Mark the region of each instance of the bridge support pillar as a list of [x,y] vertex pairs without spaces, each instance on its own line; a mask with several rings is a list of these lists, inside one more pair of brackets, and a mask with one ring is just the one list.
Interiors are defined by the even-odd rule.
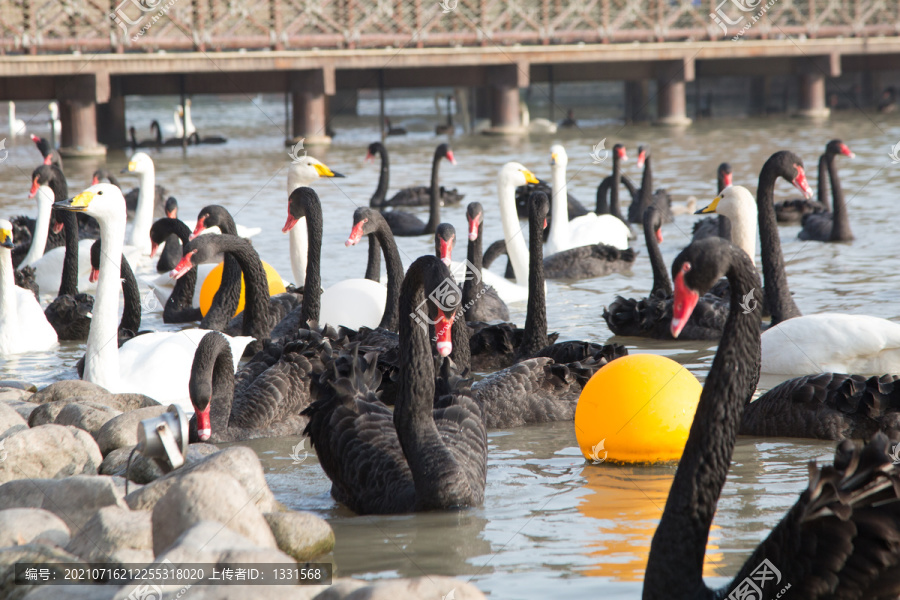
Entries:
[[121,148],[125,147],[127,140],[125,109],[125,97],[117,93],[111,93],[108,102],[97,105],[97,140],[110,148]]
[[522,125],[520,114],[520,99],[519,88],[528,87],[529,83],[528,71],[529,67],[527,64],[513,64],[511,65],[493,66],[488,68],[487,79],[491,88],[491,127],[486,133],[503,135],[524,133],[525,129]]
[[107,148],[97,142],[97,92],[96,75],[77,75],[58,78],[56,82],[56,94],[60,108],[61,132],[60,155],[64,157],[84,157],[105,156]]
[[831,110],[826,106],[825,83],[825,75],[820,72],[812,72],[799,75],[799,109],[796,114],[800,117],[813,118],[820,118],[827,117]]
[[347,115],[358,116],[358,90],[353,89],[351,90],[337,90],[335,94],[330,98],[329,109],[330,115]]
[[667,78],[662,77],[657,80],[657,120],[655,124],[669,126],[679,126],[691,124],[692,120],[686,116],[686,85],[683,77]]
[[326,86],[324,70],[319,69],[307,71],[301,71],[291,75],[292,87],[293,143],[303,137],[306,145],[322,145],[331,143],[331,137],[326,133],[327,117]]
[[750,79],[750,88],[748,112],[752,115],[764,115],[767,113],[770,100],[771,86],[771,78],[764,75],[762,76],[755,76]]
[[646,107],[649,95],[649,86],[648,81],[644,80],[638,81],[624,81],[624,118],[626,123],[634,123],[649,120],[646,111]]

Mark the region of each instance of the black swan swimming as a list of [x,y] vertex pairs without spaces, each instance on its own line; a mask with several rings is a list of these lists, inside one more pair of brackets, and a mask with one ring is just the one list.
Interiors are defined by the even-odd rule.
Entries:
[[62,159],[58,151],[51,146],[50,142],[46,139],[33,134],[31,134],[31,138],[42,155],[44,164],[49,165],[53,165],[57,167],[61,170],[63,169],[63,164]]
[[[843,242],[852,241],[854,237],[850,228],[846,202],[835,164],[835,159],[838,153],[851,157],[855,156],[844,143],[836,139],[830,141],[822,158],[826,165],[827,173],[831,186],[833,212],[822,212],[805,214],[802,218],[802,228],[798,235],[799,239],[829,242]],[[820,173],[819,186],[821,190],[825,184],[824,176]],[[827,198],[820,193],[820,201],[827,202]]]
[[[165,304],[163,312],[163,323],[182,323],[200,321],[203,317],[200,308],[193,306],[194,294],[197,282],[198,273],[196,268],[192,268],[185,274],[178,278]],[[167,218],[158,219],[151,227],[150,234],[152,247],[151,256],[155,254],[158,245],[165,242],[167,246],[172,235],[176,236],[180,239],[179,249],[183,250],[184,246],[190,241],[191,232],[187,225],[178,218]]]
[[728,321],[697,406],[693,423],[660,521],[651,544],[642,594],[644,600],[685,600],[699,598],[749,597],[774,598],[788,585],[802,598],[895,598],[900,592],[900,553],[896,552],[900,535],[900,468],[892,464],[887,437],[878,433],[862,448],[847,440],[838,445],[833,465],[809,467],[810,483],[797,502],[745,562],[732,581],[716,591],[708,588],[703,581],[703,565],[709,533],[721,491],[725,485],[744,408],[758,382],[760,349],[760,312],[741,310],[742,290],[759,290],[760,284],[756,269],[743,251],[718,238],[696,241],[677,257],[671,270],[675,276],[676,302],[673,335],[688,319],[692,302],[726,274],[732,291]]
[[90,315],[95,301],[92,295],[78,292],[79,241],[77,220],[75,214],[67,211],[60,211],[59,216],[65,231],[66,243],[60,283],[57,296],[47,307],[44,312],[48,321],[56,331],[60,340],[82,341],[87,339],[91,321]]
[[647,207],[652,205],[657,208],[664,223],[672,222],[671,203],[671,198],[665,189],[658,189],[654,191],[653,186],[652,167],[651,163],[652,159],[649,146],[638,145],[637,169],[644,168],[640,187],[637,195],[629,207],[628,220],[632,223],[641,224],[643,221],[644,211]]
[[839,153],[852,158],[854,154],[838,139],[828,141],[824,153],[819,156],[818,166],[817,199],[813,200],[804,198],[786,200],[775,204],[776,220],[780,223],[788,223],[792,224],[801,223],[807,214],[826,213],[830,211],[828,196],[830,178],[834,182],[836,175],[834,164],[834,159]]
[[393,412],[379,400],[376,391],[381,380],[372,355],[362,356],[356,351],[338,358],[319,384],[318,399],[303,412],[310,420],[305,432],[310,438],[322,467],[332,482],[331,493],[334,499],[359,514],[385,514],[479,506],[483,503],[486,480],[487,439],[481,412],[473,398],[464,392],[436,397],[435,371],[428,331],[412,320],[411,313],[424,302],[430,315],[439,323],[438,350],[443,355],[450,353],[452,342],[449,323],[453,316],[442,311],[456,307],[438,307],[425,291],[437,288],[451,273],[435,256],[423,256],[412,263],[403,281],[400,296],[400,384]]
[[[430,197],[429,216],[427,223],[423,221],[411,213],[399,210],[383,211],[383,216],[395,236],[413,236],[433,234],[440,221],[440,190],[437,185],[437,169],[432,172],[432,185],[428,192]],[[386,202],[381,208],[388,206]]]
[[[390,199],[383,201],[382,206],[388,207],[407,206],[429,206],[431,202],[431,189],[438,189],[438,200],[442,206],[460,203],[464,196],[455,189],[449,190],[439,185],[439,176],[440,160],[447,159],[452,165],[456,164],[452,149],[445,142],[436,147],[433,160],[430,186],[417,186],[401,189]],[[383,174],[388,168],[387,153],[381,154]]]
[[483,206],[477,202],[473,202],[468,205],[466,214],[468,223],[467,272],[463,288],[462,304],[466,320],[486,322],[496,320],[508,321],[509,317],[509,310],[506,304],[492,287],[486,285],[483,280],[482,249],[484,218]]

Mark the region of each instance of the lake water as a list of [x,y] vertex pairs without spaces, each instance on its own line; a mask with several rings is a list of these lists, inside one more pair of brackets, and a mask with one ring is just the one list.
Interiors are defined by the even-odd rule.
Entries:
[[[327,518],[336,531],[335,559],[338,575],[371,578],[444,574],[471,581],[495,599],[570,597],[634,598],[639,595],[650,541],[662,511],[675,466],[588,465],[579,452],[571,422],[490,432],[485,506],[461,512],[375,517],[354,515],[331,500],[328,481],[312,454],[298,465],[289,456],[300,437],[248,441],[261,457],[276,497],[290,508],[312,511]],[[580,114],[581,128],[554,135],[511,138],[460,135],[451,141],[459,165],[442,164],[442,183],[467,195],[461,206],[444,209],[442,217],[464,232],[466,201],[479,200],[486,208],[486,241],[502,238],[496,195],[496,174],[505,161],[517,160],[543,178],[549,178],[549,145],[557,140],[566,145],[569,157],[569,193],[592,206],[597,184],[611,167],[591,164],[591,147],[601,140],[626,143],[630,159],[624,171],[637,181],[636,144],[652,142],[656,187],[666,187],[678,202],[694,194],[702,207],[715,195],[715,167],[725,159],[734,166],[734,182],[755,189],[759,168],[773,151],[789,148],[803,157],[813,186],[817,159],[828,139],[841,138],[858,156],[838,160],[856,242],[847,245],[798,241],[798,227],[780,228],[791,288],[802,312],[842,311],[898,319],[899,255],[892,224],[900,171],[887,154],[900,137],[900,117],[839,113],[821,124],[788,118],[734,119],[700,122],[684,130],[621,125],[610,111]],[[280,233],[285,217],[286,154],[282,97],[194,97],[193,118],[201,133],[228,136],[227,145],[151,150],[159,182],[178,198],[184,218],[194,218],[201,207],[213,203],[227,206],[240,224],[264,228],[253,242],[263,258],[289,279],[288,238]],[[711,584],[726,582],[806,486],[809,459],[831,460],[833,443],[740,438],[710,538],[706,574]],[[365,268],[365,248],[344,248],[355,207],[367,204],[377,182],[378,164],[365,163],[366,145],[377,138],[377,104],[362,100],[359,117],[339,116],[332,125],[339,132],[330,148],[308,148],[309,153],[348,177],[325,181],[316,187],[324,206],[323,286],[348,277],[361,277]],[[615,296],[644,297],[651,286],[651,272],[641,237],[636,243],[641,252],[631,273],[572,283],[548,282],[549,327],[563,338],[606,342],[610,335],[601,314]],[[432,100],[400,99],[387,105],[395,124],[420,132],[388,140],[392,163],[391,189],[428,183],[432,152],[439,140],[430,132],[437,121]],[[0,204],[5,216],[37,212],[28,195],[31,172],[40,158],[31,141],[7,139],[8,156],[0,165]],[[82,345],[66,343],[56,352],[19,357],[0,363],[0,377],[44,383],[75,376],[72,366],[83,351]],[[712,343],[627,341],[629,351],[662,353],[687,366],[702,382],[716,349]],[[176,98],[128,100],[128,118],[146,139],[151,118],[169,123]],[[116,172],[127,164],[129,152],[111,151],[105,161],[65,160],[71,193],[86,188],[93,170],[104,163]],[[682,216],[664,227],[663,253],[668,263],[689,240],[695,216]],[[17,108],[31,131],[46,135],[46,109],[37,103],[20,103]],[[432,240],[425,237],[399,239],[404,264],[433,249]],[[160,313],[145,314],[144,327],[165,330]],[[513,321],[524,324],[525,304],[510,306]],[[778,182],[777,199],[797,196],[786,182]],[[154,274],[150,263],[137,266],[140,275]],[[122,175],[123,185],[136,184],[136,178]]]

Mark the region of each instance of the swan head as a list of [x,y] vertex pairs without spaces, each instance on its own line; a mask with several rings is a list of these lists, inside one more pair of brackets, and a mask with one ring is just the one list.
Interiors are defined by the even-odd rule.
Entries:
[[369,235],[375,233],[382,227],[388,227],[380,212],[369,207],[359,207],[354,211],[353,220],[353,224],[351,232],[345,243],[347,247],[355,245],[359,243],[363,236]]
[[92,283],[96,283],[99,278],[100,260],[101,244],[101,240],[97,239],[92,245],[90,251],[90,264],[91,268],[89,276],[89,281]]
[[435,155],[436,158],[446,158],[451,164],[455,165],[457,164],[452,150],[448,143],[442,143],[436,148]]
[[300,219],[306,217],[311,211],[313,207],[317,207],[317,212],[321,213],[321,207],[319,198],[314,190],[309,187],[298,187],[291,192],[288,203],[288,214],[287,219],[281,232],[286,233],[294,227]]
[[305,155],[292,160],[288,170],[288,175],[289,193],[298,187],[310,185],[320,178],[344,178],[342,174],[331,170],[327,165],[309,155]]
[[617,160],[625,163],[628,159],[625,145],[620,143],[616,143],[612,148],[613,152],[613,157]]
[[757,206],[756,201],[751,192],[745,186],[728,186],[707,206],[696,211],[695,214],[708,214],[713,213],[725,215],[734,223],[755,223],[757,216]]
[[636,164],[637,169],[643,168],[643,167],[646,160],[649,155],[649,146],[639,145],[637,151],[638,149],[638,154]]
[[44,186],[49,186],[52,179],[58,182],[65,180],[59,168],[49,164],[43,164],[34,169],[32,176],[32,185],[29,194],[29,198],[34,198],[38,191],[39,187]]
[[243,243],[249,246],[250,242],[236,236],[202,235],[190,241],[184,246],[182,259],[170,273],[170,277],[178,279],[190,271],[192,267],[205,263],[217,262],[222,251],[221,245],[226,237],[232,240],[239,240],[238,243]]
[[539,184],[540,182],[531,171],[519,163],[515,162],[508,162],[500,169],[499,179],[502,184],[512,185],[514,187],[523,186],[527,184]]
[[855,154],[839,139],[832,139],[826,146],[826,154],[838,155],[839,154],[854,158]]
[[178,208],[178,203],[175,198],[170,196],[166,201],[164,210],[167,218],[171,218],[173,219],[177,218]]
[[[461,291],[447,266],[435,256],[421,256],[411,265],[401,287],[401,298],[424,294],[425,298],[410,314],[410,319],[415,318],[416,323],[410,325],[426,327],[426,322],[420,318],[427,316],[427,322],[433,324],[436,347],[440,356],[447,357],[452,351],[452,325],[462,297]],[[423,315],[423,310],[427,315]]]
[[467,206],[467,210],[466,214],[468,223],[468,239],[471,241],[475,241],[478,239],[479,231],[483,222],[483,206],[478,202],[472,202]]
[[0,219],[0,247],[7,249],[11,249],[14,247],[13,238],[13,227],[11,222],[5,219]]
[[455,229],[452,224],[446,223],[440,223],[436,229],[435,234],[435,253],[442,262],[449,267],[452,261],[452,251],[456,242],[456,234]]
[[[373,142],[368,146],[367,150],[367,154],[365,160],[368,162],[374,159],[375,155],[384,155],[386,151],[385,147],[379,142]],[[390,128],[389,119],[385,118]]]
[[53,207],[59,209],[86,213],[101,222],[112,222],[120,219],[124,228],[126,210],[124,197],[117,186],[105,182],[92,186],[70,199],[55,203]]
[[154,164],[150,156],[143,152],[136,152],[131,158],[127,166],[120,172],[125,173],[134,173],[141,174],[154,172]]
[[797,155],[790,151],[779,151],[770,156],[763,168],[763,172],[769,169],[774,170],[775,174],[787,180],[803,194],[806,199],[811,199],[813,196],[813,192],[808,182],[806,177],[802,159]]
[[727,187],[733,184],[733,170],[731,164],[724,162],[717,167],[717,178],[721,180],[720,185],[721,189]]
[[551,160],[550,162],[551,166],[558,166],[564,168],[567,166],[568,160],[567,154],[564,147],[560,144],[555,144],[550,147],[551,155]]
[[57,102],[51,101],[48,105],[48,109],[52,120],[58,120],[59,116],[59,108]]
[[645,232],[653,232],[655,235],[658,243],[663,243],[662,224],[662,216],[656,205],[650,205],[645,210],[643,216],[643,226]]
[[547,225],[547,217],[550,211],[550,202],[546,193],[539,191],[533,191],[528,199],[529,214],[528,214],[529,222],[541,223],[541,230],[546,229]]
[[[202,209],[198,215],[195,228],[189,239],[192,240],[215,226],[223,233],[237,234],[237,228],[231,215],[227,209],[219,205],[208,205]],[[177,214],[177,201],[173,198],[169,199],[175,202],[174,209]],[[167,203],[167,214],[168,212],[168,201]]]

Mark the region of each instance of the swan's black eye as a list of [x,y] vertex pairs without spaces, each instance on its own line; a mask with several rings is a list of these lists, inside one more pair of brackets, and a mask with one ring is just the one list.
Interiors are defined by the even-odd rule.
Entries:
[[102,190],[101,190],[97,192],[98,195],[102,195],[103,194]]

